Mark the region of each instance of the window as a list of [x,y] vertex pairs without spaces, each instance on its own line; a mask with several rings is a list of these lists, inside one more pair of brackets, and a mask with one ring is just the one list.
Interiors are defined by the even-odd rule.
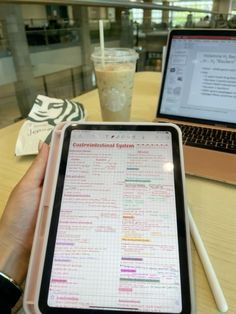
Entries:
[[151,14],[151,18],[153,23],[161,23],[162,19],[162,12],[164,11],[160,10],[152,10]]
[[[211,11],[212,9],[213,4],[213,0],[209,0],[207,1],[180,1],[182,2],[176,1],[172,1],[169,5],[185,7],[203,10]],[[183,11],[171,11],[171,15],[172,25],[175,26],[181,26],[185,25],[189,12]],[[197,23],[198,22],[206,16],[206,13],[194,12],[192,14],[193,23]]]
[[137,9],[135,8],[130,10],[132,18],[134,22],[138,22],[140,24],[144,23],[143,22],[143,9]]

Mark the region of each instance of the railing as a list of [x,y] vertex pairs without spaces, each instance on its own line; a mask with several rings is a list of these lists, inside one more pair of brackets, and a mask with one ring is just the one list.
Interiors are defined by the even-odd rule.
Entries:
[[[57,28],[51,29],[47,26],[43,26],[33,27],[32,26],[25,29],[26,33],[27,41],[30,47],[43,46],[49,46],[57,44],[66,45],[71,44],[71,45],[80,43],[80,27],[68,27],[64,28],[59,27]],[[177,25],[177,27],[204,28],[227,28],[236,29],[236,16],[228,15],[228,19],[226,18],[212,17],[207,20],[202,19],[202,20],[197,21],[193,18],[189,21],[182,24],[184,25]],[[150,35],[150,32],[161,31],[166,31],[166,34],[171,28],[175,27],[171,21],[168,23],[149,23],[148,29],[146,24],[141,24],[134,22],[132,28],[133,28],[134,42],[135,38],[138,46],[138,41]],[[110,27],[105,30],[105,35],[108,40],[114,39],[118,39],[121,29],[120,25],[116,24],[115,26],[111,23]],[[6,38],[0,33],[0,57],[3,52],[7,53],[9,48],[8,43],[8,39]],[[90,34],[92,42],[97,42],[99,38],[98,28],[91,27]]]
[[150,1],[146,2],[142,0],[134,0],[136,1],[128,0],[65,0],[51,0],[50,3],[46,0],[1,0],[2,3],[25,4],[25,3],[32,4],[54,4],[73,5],[88,6],[111,7],[134,8],[150,9],[155,10],[167,10],[180,11],[193,12],[212,13],[212,11],[207,10],[195,9],[187,7],[165,5],[157,4],[156,1]]
[[[24,43],[24,56],[18,53],[20,47],[6,35],[4,23],[0,23],[0,62],[4,59],[4,68],[16,73],[6,83],[2,81],[0,88],[5,90],[0,95],[10,93],[14,88],[21,91],[25,88],[25,94],[34,89],[29,83],[34,81],[41,86],[36,90],[53,97],[61,97],[62,92],[65,97],[70,98],[95,86],[90,84],[92,72],[90,57],[91,47],[99,42],[98,19],[85,18],[82,13],[79,20],[69,18],[63,19],[58,16],[50,19],[27,19],[19,21],[22,26],[21,39],[25,36]],[[181,12],[185,13],[185,20],[178,27],[223,27],[236,28],[236,19],[229,15],[217,15],[208,10],[202,10],[170,5],[160,5],[153,2],[115,0],[111,1],[105,0],[83,0],[70,0],[66,1],[56,0],[51,0],[49,4],[80,5],[81,11],[91,6],[96,7],[123,8],[124,14],[117,19],[109,19],[109,15],[105,19],[105,38],[106,44],[134,47],[140,54],[137,70],[161,70],[162,54],[162,49],[166,42],[168,31],[176,26],[173,20],[168,19],[168,14],[162,15],[159,22],[152,20],[150,10],[170,11],[172,17],[175,12]],[[1,4],[11,4],[12,9],[17,7],[19,14],[21,3],[49,5],[47,0],[14,0],[2,0],[0,6],[1,11]],[[142,23],[132,18],[128,13],[130,8],[140,8],[149,12],[144,17]],[[24,78],[25,69],[21,68],[21,59],[26,57],[29,61],[27,70],[28,78]],[[61,76],[61,87],[54,93],[51,88],[52,82],[52,76],[56,83]],[[13,95],[19,104],[25,103],[23,96]],[[202,14],[202,21],[195,20],[195,14]],[[24,84],[20,85],[23,78]],[[88,77],[88,85],[85,81]],[[64,50],[58,48],[68,48]],[[3,58],[7,56],[12,58]],[[67,92],[65,89],[67,83]],[[0,15],[3,20],[4,16]]]

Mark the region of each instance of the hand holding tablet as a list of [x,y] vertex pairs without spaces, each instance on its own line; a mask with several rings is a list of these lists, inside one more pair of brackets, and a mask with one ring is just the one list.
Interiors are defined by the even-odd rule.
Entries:
[[[168,124],[134,124],[130,123],[118,124],[82,124],[67,124],[60,134],[57,162],[54,171],[54,178],[47,204],[42,200],[41,208],[48,207],[48,214],[39,221],[34,243],[31,266],[28,275],[24,305],[27,313],[93,313],[130,312],[149,313],[194,313],[194,309],[188,223],[185,204],[183,167],[181,143],[179,130],[175,126]],[[45,229],[40,227],[46,219]],[[46,171],[50,172],[50,162]],[[36,251],[38,259],[35,265]]]

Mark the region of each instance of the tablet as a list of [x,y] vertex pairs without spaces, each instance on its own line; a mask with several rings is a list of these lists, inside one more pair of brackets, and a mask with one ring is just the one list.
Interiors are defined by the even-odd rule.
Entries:
[[180,133],[176,126],[168,124],[108,124],[72,124],[65,127],[61,139],[61,147],[56,185],[48,231],[37,305],[39,313],[81,313],[85,314],[132,313],[193,313],[191,285],[192,279],[190,262],[189,235],[185,209],[183,166]]

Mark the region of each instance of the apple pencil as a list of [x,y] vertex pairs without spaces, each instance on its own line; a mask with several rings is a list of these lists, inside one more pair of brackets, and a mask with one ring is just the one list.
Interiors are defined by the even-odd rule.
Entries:
[[203,242],[201,238],[200,234],[192,216],[190,209],[188,209],[189,222],[191,235],[194,241],[197,250],[199,255],[204,269],[215,300],[217,306],[220,312],[227,312],[228,310],[228,306],[226,301],[222,290],[216,275]]

